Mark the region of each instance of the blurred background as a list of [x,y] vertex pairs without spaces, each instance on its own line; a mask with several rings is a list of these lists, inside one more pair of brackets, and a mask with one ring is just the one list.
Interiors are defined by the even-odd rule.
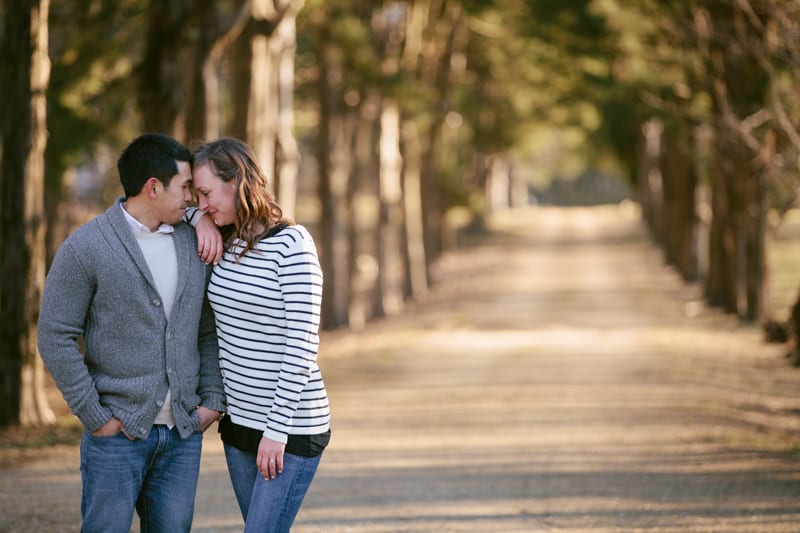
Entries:
[[429,289],[434,262],[498,211],[547,204],[571,206],[621,202],[636,205],[665,258],[687,282],[701,283],[706,303],[763,326],[769,339],[789,342],[800,327],[800,307],[796,303],[799,224],[794,210],[800,178],[800,0],[480,0],[421,0],[372,2],[361,0],[0,0],[0,161],[0,280],[0,369],[0,426],[35,425],[54,420],[41,386],[45,379],[35,348],[36,317],[47,265],[62,239],[122,194],[115,165],[118,154],[140,132],[167,132],[187,144],[232,135],[252,145],[285,212],[313,230],[326,278],[322,327],[358,329],[373,319],[393,315]]

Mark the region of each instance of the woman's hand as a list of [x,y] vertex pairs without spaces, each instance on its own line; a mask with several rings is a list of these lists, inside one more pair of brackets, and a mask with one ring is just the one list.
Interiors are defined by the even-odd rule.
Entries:
[[207,214],[203,214],[195,227],[198,243],[198,253],[202,261],[206,264],[218,264],[223,252],[223,247],[221,233],[219,229],[214,222],[211,216]]
[[285,445],[270,439],[266,437],[262,437],[258,450],[257,457],[257,467],[265,479],[273,479],[283,471],[283,461]]

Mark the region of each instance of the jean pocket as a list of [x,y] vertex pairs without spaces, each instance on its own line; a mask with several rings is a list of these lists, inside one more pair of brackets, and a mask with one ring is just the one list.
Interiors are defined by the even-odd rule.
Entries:
[[120,438],[120,437],[127,438],[122,431],[118,431],[118,432],[112,435],[96,435],[92,433],[87,430],[86,434],[89,439],[101,441],[106,440],[104,441]]

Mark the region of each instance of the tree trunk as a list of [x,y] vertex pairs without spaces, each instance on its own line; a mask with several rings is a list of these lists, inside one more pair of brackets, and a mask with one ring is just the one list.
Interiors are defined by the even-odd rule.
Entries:
[[500,154],[494,154],[488,158],[487,164],[486,183],[484,188],[486,196],[487,213],[496,213],[506,210],[511,207],[511,182],[510,167],[507,160]]
[[184,25],[190,14],[190,7],[187,0],[175,0],[167,2],[151,0],[148,9],[148,23],[146,39],[146,48],[142,62],[137,69],[139,107],[142,114],[144,130],[169,134],[182,141],[186,141],[186,103],[188,99],[187,91],[192,75],[186,71],[194,64],[185,45]]
[[251,67],[250,90],[248,104],[247,139],[254,151],[285,214],[290,217],[295,213],[296,181],[299,164],[299,152],[293,130],[294,55],[296,48],[296,17],[304,2],[300,0],[253,0],[252,13],[255,30],[251,37]]
[[[451,82],[450,78],[454,39],[460,24],[461,9],[459,4],[445,0],[430,3],[428,18],[432,20],[431,28],[425,37],[426,43],[422,46],[433,52],[426,54],[430,58],[421,63],[420,75],[425,85],[435,90],[436,98],[433,108],[433,116],[425,136],[426,140],[421,161],[421,174],[423,225],[425,254],[429,269],[444,249],[444,202],[438,175],[437,154],[442,134],[442,129],[447,111]],[[441,16],[436,18],[437,11]]]
[[0,68],[0,80],[6,100],[15,104],[4,107],[0,156],[0,211],[2,218],[0,233],[0,249],[11,253],[3,253],[0,259],[0,272],[5,283],[0,284],[0,345],[4,348],[0,358],[2,381],[0,389],[0,428],[19,423],[26,425],[53,423],[55,418],[47,402],[44,387],[44,368],[36,347],[36,327],[45,273],[44,153],[47,139],[46,126],[46,92],[49,81],[48,30],[49,0],[20,0],[4,3],[2,38],[0,54],[5,60]]
[[379,96],[375,94],[359,96],[357,132],[354,133],[353,167],[348,186],[346,203],[349,215],[348,220],[348,238],[350,245],[348,261],[350,276],[348,315],[348,326],[353,329],[359,329],[368,321],[380,315],[381,298],[378,282],[378,271],[380,214],[376,199],[379,194],[379,183],[374,177],[379,175],[380,164],[376,147],[379,132]]
[[765,251],[765,201],[761,181],[769,170],[763,159],[761,141],[757,138],[750,119],[763,111],[766,105],[769,80],[750,47],[741,43],[759,42],[759,31],[746,22],[749,16],[759,17],[754,11],[747,15],[738,4],[712,3],[709,8],[709,25],[713,37],[710,41],[707,63],[711,72],[710,86],[716,130],[715,141],[713,193],[716,200],[713,204],[715,220],[718,206],[723,212],[721,223],[726,225],[717,231],[724,249],[711,256],[710,275],[715,265],[718,276],[709,294],[716,303],[746,319],[756,319],[762,311],[762,302],[766,272]]
[[771,157],[765,153],[773,143],[774,136],[768,132],[761,160],[762,164],[758,164],[756,158],[750,158],[746,167],[747,179],[742,182],[742,195],[746,206],[742,213],[745,242],[745,276],[744,285],[745,305],[743,311],[743,317],[750,322],[768,318],[767,285],[768,275],[766,239],[768,206],[767,195],[767,176],[770,171]]
[[351,160],[350,149],[353,129],[340,107],[341,98],[342,70],[329,46],[330,37],[324,24],[319,30],[317,51],[320,71],[318,82],[319,122],[316,151],[319,177],[319,194],[321,210],[319,230],[322,237],[319,244],[321,266],[325,276],[322,307],[322,328],[333,328],[347,325],[349,306],[349,270],[350,244],[348,240],[348,227],[346,197],[349,185]]
[[251,79],[252,48],[251,43],[253,36],[253,25],[251,17],[250,22],[246,24],[231,46],[226,58],[229,66],[229,78],[231,114],[231,120],[227,128],[220,128],[228,134],[242,140],[247,139],[247,126],[249,111],[249,102]]
[[402,160],[400,152],[400,113],[397,101],[386,98],[381,105],[379,152],[380,156],[379,188],[380,208],[379,269],[381,309],[385,315],[394,315],[403,308],[405,276],[402,246],[403,232]]
[[530,205],[529,191],[527,182],[521,177],[515,166],[513,161],[512,161],[509,168],[510,188],[510,207],[515,208],[525,207]]
[[[204,116],[203,131],[203,138],[207,140],[219,139],[224,129],[220,101],[220,74],[222,60],[227,50],[236,43],[240,41],[240,37],[250,25],[252,19],[249,4],[241,0],[236,14],[227,26],[219,29],[219,34],[214,38],[207,37],[206,46],[203,50],[202,61],[202,95],[204,99],[202,112]],[[235,69],[245,67],[246,75],[242,78],[246,83],[242,84],[239,80],[239,74],[245,74],[236,71],[231,82],[232,91],[238,91],[242,86],[247,90],[242,94],[234,93],[232,99],[237,110],[243,106],[236,106],[240,101],[244,102],[244,113],[241,122],[241,135],[234,135],[238,138],[245,139],[246,135],[246,113],[250,78],[249,74],[250,58],[248,33],[247,47],[248,53],[241,56],[245,61],[233,61]],[[207,29],[216,26],[210,18],[215,15],[211,10],[206,17]],[[240,57],[236,53],[233,57]]]
[[278,200],[286,216],[293,218],[295,213],[297,192],[297,179],[299,170],[300,156],[299,148],[294,132],[294,122],[295,58],[297,45],[296,40],[296,23],[297,13],[302,7],[303,1],[292,2],[292,8],[283,18],[276,32],[277,48],[278,92],[277,141],[279,150],[278,154],[279,158],[277,174],[278,178],[277,182]]
[[695,198],[696,178],[693,157],[689,144],[689,130],[681,125],[665,129],[664,144],[664,156],[662,160],[664,191],[665,226],[668,230],[665,233],[666,256],[669,263],[674,266],[686,281],[694,281],[698,275],[694,250],[694,240],[696,233]]
[[408,285],[405,292],[413,298],[419,298],[427,292],[428,282],[424,243],[423,218],[421,192],[419,131],[416,123],[412,120],[405,120],[402,127],[404,155],[403,178],[403,189],[404,212],[406,244],[405,256]]
[[642,209],[642,216],[651,233],[658,239],[660,237],[659,222],[661,217],[662,195],[662,178],[660,170],[660,163],[662,148],[662,139],[663,125],[659,120],[651,119],[641,126],[641,145],[637,179],[637,196]]
[[739,265],[738,241],[738,226],[735,221],[735,199],[729,186],[731,175],[735,175],[736,160],[740,146],[728,139],[730,132],[718,131],[714,134],[712,164],[710,171],[712,215],[709,244],[709,262],[705,290],[705,295],[710,305],[720,307],[729,312],[738,312],[738,297],[737,293]]
[[216,116],[208,113],[207,103],[208,97],[207,92],[209,88],[206,83],[204,66],[219,29],[219,17],[215,9],[215,0],[195,0],[192,4],[189,18],[181,29],[187,36],[188,45],[185,54],[187,58],[189,70],[184,77],[185,89],[184,116],[184,140],[189,143],[207,139],[208,119],[216,120]]
[[224,32],[219,13],[213,0],[174,0],[167,2],[151,0],[148,10],[147,44],[143,60],[137,70],[139,90],[139,102],[145,130],[169,134],[183,142],[199,141],[217,136],[219,129],[218,107],[213,106],[216,101],[218,88],[214,76],[214,61],[220,54],[212,57],[212,49]]
[[275,44],[272,38],[277,13],[271,0],[252,0],[252,14],[256,28],[260,28],[251,38],[251,75],[247,127],[247,141],[253,149],[271,187],[275,188],[275,157],[277,129],[278,103],[278,72],[274,50]]

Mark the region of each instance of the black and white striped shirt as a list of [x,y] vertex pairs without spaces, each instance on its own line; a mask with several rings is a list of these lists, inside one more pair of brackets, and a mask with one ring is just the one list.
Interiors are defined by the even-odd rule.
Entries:
[[239,259],[240,248],[233,246],[213,270],[208,289],[208,296],[215,315],[220,352],[220,362],[231,421],[239,425],[262,431],[265,436],[276,441],[286,443],[288,435],[315,435],[329,430],[330,414],[327,393],[317,364],[318,334],[322,289],[322,275],[313,239],[302,225],[294,225],[258,242],[255,248]]

